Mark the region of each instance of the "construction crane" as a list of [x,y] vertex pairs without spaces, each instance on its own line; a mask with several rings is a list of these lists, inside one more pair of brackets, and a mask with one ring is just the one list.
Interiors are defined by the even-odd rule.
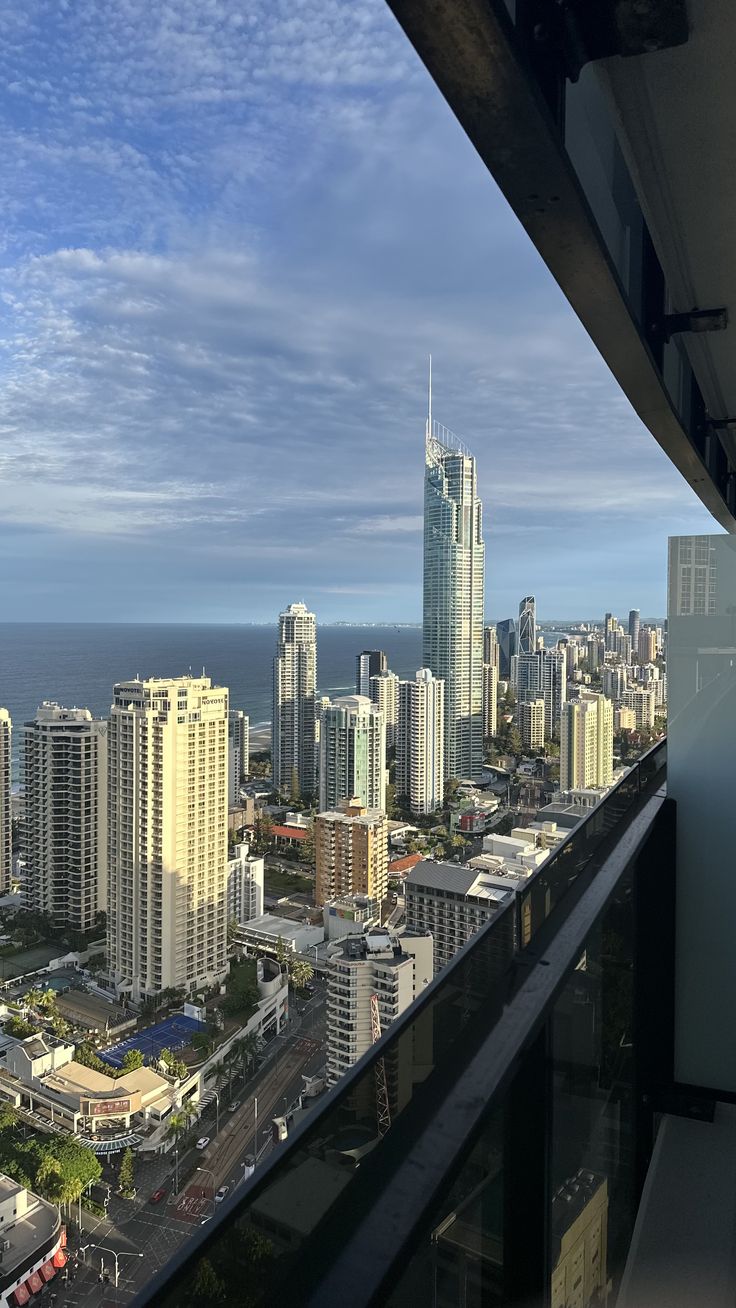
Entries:
[[[376,1059],[375,1070],[377,1124],[379,1138],[383,1138],[391,1126],[390,1106],[384,1057]],[[370,1002],[372,1037],[372,1043],[374,1044],[381,1038],[381,1024],[378,1003],[378,996],[373,992]]]

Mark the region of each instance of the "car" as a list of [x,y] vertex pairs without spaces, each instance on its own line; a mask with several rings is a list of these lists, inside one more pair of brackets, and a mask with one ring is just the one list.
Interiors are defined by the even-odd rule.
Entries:
[[157,1204],[166,1196],[166,1187],[160,1187],[151,1194],[149,1201],[150,1204]]
[[222,1185],[218,1190],[215,1196],[215,1203],[219,1203],[223,1202],[230,1190],[230,1185]]
[[202,1137],[196,1141],[196,1146],[197,1150],[202,1150],[206,1149],[210,1142],[210,1137]]
[[241,1100],[235,1099],[229,1106],[229,1112],[234,1113],[240,1108],[242,1104]]

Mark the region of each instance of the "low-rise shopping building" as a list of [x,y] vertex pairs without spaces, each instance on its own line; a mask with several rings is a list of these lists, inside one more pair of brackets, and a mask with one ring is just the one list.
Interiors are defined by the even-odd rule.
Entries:
[[57,1206],[43,1199],[6,1174],[0,1172],[0,1308],[20,1308],[41,1293],[68,1261],[65,1250],[66,1236]]
[[275,957],[280,947],[294,953],[305,953],[324,941],[325,934],[324,927],[269,914],[263,914],[253,920],[240,924],[234,933],[234,942],[250,954],[259,953],[270,954]]

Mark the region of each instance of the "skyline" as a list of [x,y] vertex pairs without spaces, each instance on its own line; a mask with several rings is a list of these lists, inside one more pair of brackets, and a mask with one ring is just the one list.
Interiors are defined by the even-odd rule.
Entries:
[[106,11],[82,2],[70,13],[36,10],[5,15],[3,107],[8,128],[5,243],[0,278],[4,322],[0,546],[15,565],[2,579],[2,610],[15,617],[223,622],[236,613],[266,622],[299,594],[326,620],[421,618],[422,445],[428,353],[434,353],[435,412],[473,449],[486,513],[488,606],[503,617],[527,591],[548,596],[550,612],[627,608],[634,588],[643,611],[664,611],[667,535],[712,530],[712,520],[638,421],[382,2],[265,6],[243,19],[235,4],[179,6],[176,13],[127,1]]

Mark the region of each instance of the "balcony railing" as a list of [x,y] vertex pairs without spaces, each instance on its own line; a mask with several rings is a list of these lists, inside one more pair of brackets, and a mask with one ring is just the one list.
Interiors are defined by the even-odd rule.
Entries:
[[229,1305],[299,1304],[305,1308],[415,1303],[445,1308],[501,1304],[614,1303],[652,1144],[655,1094],[671,1074],[674,806],[664,793],[666,742],[659,743],[573,830],[513,901],[476,935],[256,1173],[155,1277],[135,1302],[171,1308],[194,1304],[206,1277],[200,1266],[207,1258]]

